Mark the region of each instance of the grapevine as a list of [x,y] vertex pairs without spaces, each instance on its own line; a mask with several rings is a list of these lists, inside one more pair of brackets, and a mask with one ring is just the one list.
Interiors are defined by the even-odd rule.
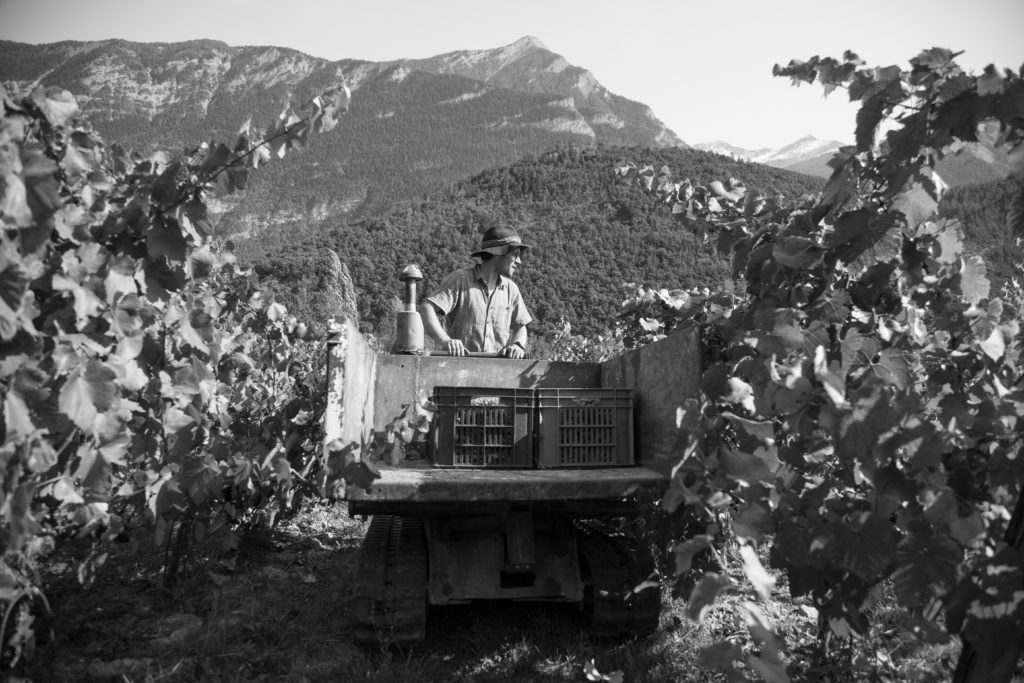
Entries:
[[[306,143],[311,134],[330,131],[348,106],[349,90],[342,85],[313,97],[298,114],[290,108],[263,134],[246,122],[234,145],[207,143],[174,157],[160,152],[146,158],[110,145],[76,118],[77,104],[68,92],[41,86],[19,101],[3,98],[0,126],[0,368],[3,408],[0,484],[0,544],[7,559],[0,569],[0,590],[19,591],[25,580],[17,570],[57,542],[100,543],[132,533],[144,534],[165,551],[164,582],[170,585],[189,550],[201,542],[223,550],[228,561],[245,525],[271,522],[274,515],[294,509],[297,495],[325,493],[345,484],[319,457],[323,415],[324,341],[305,339],[307,327],[275,302],[263,299],[254,276],[211,242],[212,220],[206,201],[244,187],[253,169]],[[93,552],[78,574],[87,581],[106,554]]]
[[[713,345],[706,352],[701,401],[681,407],[680,422],[686,442],[662,505],[671,511],[689,508],[703,514],[713,531],[720,516],[727,515],[752,592],[764,599],[773,590],[756,549],[768,545],[770,564],[785,573],[791,595],[809,597],[818,611],[823,639],[867,633],[872,610],[887,585],[916,622],[916,633],[925,639],[958,632],[983,662],[994,662],[1010,648],[1015,660],[1024,619],[1024,549],[1007,530],[1024,481],[1021,451],[1024,410],[1020,324],[991,289],[982,259],[964,254],[961,224],[936,215],[943,185],[934,170],[937,160],[976,140],[977,125],[995,120],[1014,175],[1024,177],[1024,81],[1021,74],[989,67],[979,76],[963,71],[949,50],[933,48],[910,60],[910,69],[868,67],[852,52],[840,60],[819,57],[775,67],[775,75],[846,90],[859,105],[854,145],[842,148],[831,162],[833,173],[820,196],[788,200],[736,182],[674,180],[670,172],[623,162],[618,171],[626,181],[660,197],[681,222],[716,242],[746,291],[713,294],[638,290],[624,314],[634,321],[632,343],[645,343],[677,325],[697,324]],[[770,630],[753,605],[747,614],[753,638],[763,644],[760,656],[722,645],[709,658],[734,675],[755,672],[772,680],[786,680]],[[733,583],[721,574],[707,574],[689,596],[693,615]],[[710,542],[710,535],[676,545],[681,566]],[[1024,187],[1008,219],[1015,234],[1024,238]],[[1008,678],[990,666],[970,680]]]

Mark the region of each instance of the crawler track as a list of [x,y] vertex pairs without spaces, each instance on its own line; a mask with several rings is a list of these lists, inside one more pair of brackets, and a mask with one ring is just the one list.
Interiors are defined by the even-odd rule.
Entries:
[[590,522],[578,522],[577,527],[577,542],[588,585],[584,601],[584,608],[592,616],[592,635],[597,638],[618,638],[633,635],[648,635],[657,631],[661,608],[661,592],[656,580],[655,562],[647,549],[627,536],[604,525]]
[[353,609],[355,618],[354,637],[357,642],[381,645],[391,644],[408,645],[422,640],[425,636],[427,605],[426,589],[427,577],[427,551],[422,520],[386,515],[374,515],[359,552],[354,591]]

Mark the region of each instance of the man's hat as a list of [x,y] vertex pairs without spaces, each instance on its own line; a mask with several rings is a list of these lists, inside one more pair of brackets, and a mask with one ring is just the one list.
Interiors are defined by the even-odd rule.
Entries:
[[530,248],[530,245],[522,243],[520,236],[514,228],[505,226],[500,226],[487,229],[482,235],[481,242],[479,249],[470,254],[475,257],[480,255],[485,252],[497,255],[501,255],[507,252],[509,248]]

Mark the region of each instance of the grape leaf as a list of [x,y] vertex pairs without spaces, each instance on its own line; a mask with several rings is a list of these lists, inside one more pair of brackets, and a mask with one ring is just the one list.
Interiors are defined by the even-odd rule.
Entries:
[[952,537],[956,540],[964,547],[973,547],[985,530],[985,523],[980,513],[975,510],[968,514],[962,516],[958,514],[949,520],[949,527]]
[[936,260],[941,263],[950,264],[959,260],[964,248],[964,235],[962,224],[955,219],[942,218],[934,224],[932,232],[936,235],[940,249],[939,254],[935,255]]
[[749,445],[753,448],[762,445],[770,445],[774,443],[775,436],[774,425],[769,421],[761,421],[753,420],[741,417],[729,412],[723,412],[721,416],[725,418],[738,430],[741,440],[752,439]]
[[59,164],[67,179],[71,182],[79,181],[86,177],[93,171],[96,164],[101,162],[101,158],[97,154],[91,143],[91,138],[79,133],[74,135],[66,147],[64,155]]
[[881,96],[876,94],[871,96],[864,100],[856,115],[855,139],[858,152],[868,152],[874,147],[875,132],[884,115],[885,101]]
[[850,311],[849,307],[851,302],[850,295],[844,290],[838,289],[831,292],[828,299],[822,300],[812,306],[810,310],[810,317],[817,318],[824,324],[841,323],[846,321],[849,316]]
[[17,391],[7,391],[4,397],[4,425],[6,429],[6,439],[13,441],[17,438],[27,436],[35,432],[36,428],[32,421],[30,412],[22,396]]
[[680,576],[690,571],[692,564],[693,557],[699,553],[711,547],[711,537],[702,534],[693,537],[681,543],[676,544],[673,549],[673,553],[675,557],[676,576]]
[[181,268],[174,268],[161,261],[151,261],[146,263],[144,270],[145,292],[148,298],[152,300],[167,300],[173,292],[179,291],[185,284],[185,275]]
[[640,318],[639,323],[644,330],[650,332],[657,332],[664,327],[663,323],[659,320],[655,318]]
[[789,308],[768,308],[755,310],[753,321],[755,329],[763,330],[770,333],[759,337],[759,343],[771,349],[775,344],[780,345],[784,353],[777,354],[781,356],[802,346],[804,341],[803,331],[801,327],[801,322],[806,314],[797,309]]
[[759,407],[775,416],[787,416],[795,414],[807,407],[812,398],[814,387],[806,377],[789,377],[783,385],[774,381],[765,387],[763,395],[759,397],[764,404]]
[[1000,360],[1003,356],[1007,348],[1006,341],[1000,328],[997,327],[993,329],[988,337],[978,342],[978,345],[986,355],[994,361]]
[[28,275],[16,254],[10,253],[10,260],[4,259],[7,263],[0,273],[0,300],[7,308],[0,308],[4,313],[5,317],[10,317],[12,325],[16,325],[15,321],[16,311],[22,307],[23,298],[28,290],[29,280]]
[[279,321],[284,320],[287,316],[287,308],[281,304],[276,302],[274,302],[267,306],[267,318],[272,321]]
[[878,352],[880,344],[875,338],[864,334],[855,328],[851,328],[847,333],[840,344],[843,374],[848,374],[861,367],[870,364]]
[[845,378],[841,371],[839,363],[835,361],[828,362],[824,346],[820,345],[815,348],[813,366],[816,379],[821,382],[833,404],[838,407],[843,407],[847,405],[845,394]]
[[154,259],[166,258],[172,262],[181,262],[185,261],[188,248],[188,244],[182,231],[177,225],[172,224],[161,226],[153,224],[146,231],[146,245],[149,256]]
[[914,69],[914,74],[918,76],[931,73],[929,72],[942,71],[954,60],[954,53],[950,50],[946,48],[933,47],[924,50],[914,57],[909,60]]
[[910,364],[903,352],[893,348],[887,348],[879,351],[877,362],[870,363],[870,372],[886,383],[902,390],[909,387],[911,380]]
[[97,415],[96,407],[92,399],[91,386],[81,370],[75,370],[60,390],[58,408],[73,421],[80,429],[88,431]]
[[162,208],[170,207],[179,201],[182,195],[182,191],[179,185],[184,178],[178,176],[183,176],[185,172],[182,162],[176,160],[167,166],[165,170],[161,173],[153,184],[151,193],[153,201]]
[[832,536],[822,552],[839,566],[868,582],[876,580],[897,560],[897,549],[896,538],[890,522],[872,516],[862,525],[834,525],[831,530]]
[[749,503],[733,515],[733,531],[739,539],[759,544],[766,534],[772,533],[774,526],[773,521],[767,510],[761,505],[757,503]]
[[775,474],[781,463],[775,453],[774,448],[768,449],[760,447],[752,453],[748,453],[732,449],[723,449],[719,455],[719,468],[721,472],[735,481],[748,485],[774,482]]
[[209,176],[228,164],[231,157],[231,151],[224,143],[219,143],[210,147],[199,169],[200,173]]
[[5,222],[21,228],[30,227],[33,223],[33,214],[27,202],[27,195],[25,186],[21,177],[14,173],[6,173],[0,180],[0,215]]
[[897,554],[898,568],[892,576],[897,597],[901,605],[908,608],[924,607],[931,599],[943,596],[957,581],[957,571],[963,551],[952,541],[943,535],[923,537],[914,535],[908,537],[901,542]]
[[30,471],[39,473],[43,473],[48,471],[57,463],[58,459],[57,453],[47,438],[33,438],[30,443],[30,454],[27,465]]
[[868,233],[873,215],[868,209],[857,209],[844,212],[838,217],[832,230],[827,233],[826,245],[831,248],[835,248],[857,240]]
[[980,256],[971,256],[961,260],[961,277],[960,288],[967,301],[973,304],[978,304],[989,296],[990,288],[990,283],[987,277],[987,271],[984,259]]
[[691,592],[687,601],[686,612],[690,619],[699,622],[707,610],[721,592],[731,584],[731,580],[727,577],[713,572],[707,572],[700,580]]
[[57,87],[45,87],[40,85],[35,88],[31,95],[31,99],[39,108],[51,126],[58,127],[66,126],[78,111],[78,105],[71,93]]
[[922,224],[933,217],[938,207],[938,202],[924,187],[921,182],[917,181],[912,183],[893,199],[893,207],[905,215],[908,226],[912,229],[916,229]]
[[59,192],[60,187],[56,178],[58,168],[55,162],[38,150],[32,149],[23,149],[21,154],[22,174],[25,190],[25,199],[32,212],[35,223],[41,224],[47,221],[63,204]]
[[857,178],[862,167],[856,156],[856,147],[841,147],[829,162],[830,166],[835,169],[822,192],[819,202],[819,206],[828,207],[833,214],[838,214],[855,195]]
[[890,398],[882,390],[880,386],[862,386],[853,396],[847,396],[852,406],[847,410],[841,410],[839,419],[836,423],[836,450],[840,456],[851,461],[871,461],[876,447],[879,436],[896,425],[901,418],[901,414]]
[[104,281],[107,305],[113,305],[114,301],[125,295],[133,295],[137,293],[138,287],[135,277],[137,263],[135,259],[127,255],[117,255],[111,263]]
[[83,329],[95,318],[103,307],[103,303],[90,288],[83,286],[63,275],[58,274],[53,277],[52,282],[53,290],[62,291],[67,291],[71,293],[74,301],[73,307],[76,317],[76,324],[78,329]]
[[772,255],[775,260],[790,268],[799,269],[810,267],[820,261],[824,252],[824,248],[812,239],[796,236],[786,236],[774,243]]

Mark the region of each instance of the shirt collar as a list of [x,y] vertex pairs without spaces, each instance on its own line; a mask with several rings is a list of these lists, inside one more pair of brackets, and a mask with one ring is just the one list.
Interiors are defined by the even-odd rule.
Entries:
[[[481,265],[476,263],[473,267],[474,282],[475,281],[482,284],[486,287],[487,283],[482,276],[481,271]],[[505,286],[507,278],[499,273],[497,277],[496,289],[503,289]]]

